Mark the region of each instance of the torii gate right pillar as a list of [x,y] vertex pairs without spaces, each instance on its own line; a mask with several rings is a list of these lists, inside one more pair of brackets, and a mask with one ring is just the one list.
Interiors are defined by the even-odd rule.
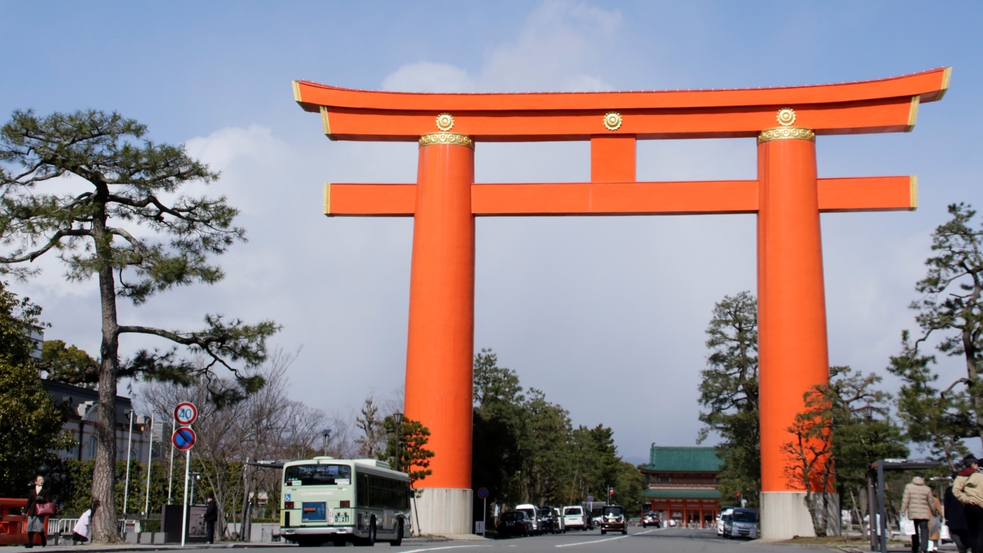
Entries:
[[758,154],[759,205],[758,220],[758,279],[759,391],[762,493],[761,500],[763,538],[784,539],[794,535],[811,536],[814,532],[801,483],[789,481],[785,471],[790,462],[782,447],[794,437],[787,429],[804,408],[803,395],[817,384],[828,384],[829,374],[823,271],[814,133],[807,128],[786,127],[763,132],[759,137]]

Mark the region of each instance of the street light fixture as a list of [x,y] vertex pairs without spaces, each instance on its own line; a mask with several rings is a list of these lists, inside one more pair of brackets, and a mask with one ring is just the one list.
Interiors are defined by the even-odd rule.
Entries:
[[323,429],[322,432],[323,441],[322,448],[322,454],[326,456],[327,454],[327,447],[330,437],[332,430],[330,429]]
[[402,412],[394,412],[393,417],[395,424],[396,441],[395,458],[395,470],[399,471],[401,432],[401,426],[404,416]]

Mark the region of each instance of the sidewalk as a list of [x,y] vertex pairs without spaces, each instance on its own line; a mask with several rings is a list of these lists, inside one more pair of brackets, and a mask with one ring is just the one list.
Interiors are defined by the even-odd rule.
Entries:
[[[221,542],[213,544],[195,543],[188,542],[183,549],[179,543],[149,544],[135,544],[123,543],[112,545],[75,545],[65,544],[43,547],[36,545],[32,548],[16,545],[0,546],[0,553],[17,553],[21,552],[40,553],[72,553],[84,551],[96,552],[101,551],[123,552],[134,551],[178,551],[184,549],[206,549],[291,548],[297,546],[289,542],[284,541],[279,543],[261,542]],[[487,539],[477,535],[468,534],[462,535],[408,537],[404,538],[403,544],[440,542],[456,540],[472,541]]]

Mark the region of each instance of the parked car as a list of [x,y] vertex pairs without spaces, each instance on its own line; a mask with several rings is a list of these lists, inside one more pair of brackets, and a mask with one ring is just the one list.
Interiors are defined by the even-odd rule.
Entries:
[[590,527],[589,521],[586,513],[583,507],[578,505],[572,505],[563,507],[563,517],[565,528],[570,529],[588,530]]
[[553,513],[549,507],[540,507],[538,510],[538,514],[539,528],[541,533],[557,533],[557,526],[556,522],[553,518]]
[[622,534],[627,534],[627,518],[623,507],[619,505],[607,505],[602,509],[600,525],[602,535],[609,531],[620,530]]
[[524,513],[531,522],[531,534],[537,534],[544,533],[540,525],[538,511],[537,507],[531,504],[521,504],[516,506],[515,511]]
[[661,527],[661,521],[660,517],[657,513],[653,512],[648,512],[643,514],[641,518],[641,523],[643,527],[654,526],[657,528]]
[[728,507],[721,510],[720,514],[717,519],[717,535],[723,537],[724,535],[724,527],[725,523],[729,518],[733,511],[733,507]]
[[723,534],[727,539],[737,537],[755,539],[758,537],[758,517],[757,513],[754,509],[746,508],[735,508],[724,523]]
[[500,517],[496,529],[499,538],[514,536],[530,536],[533,532],[531,520],[526,516],[524,512],[516,511],[504,512]]

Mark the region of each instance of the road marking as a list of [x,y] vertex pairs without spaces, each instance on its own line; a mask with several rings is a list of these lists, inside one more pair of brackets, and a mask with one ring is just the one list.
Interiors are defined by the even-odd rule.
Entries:
[[641,532],[639,532],[633,535],[641,535],[649,533],[656,531],[656,529],[651,529],[653,530],[645,530]]
[[402,553],[418,553],[431,551],[446,550],[455,549],[470,548],[474,548],[493,547],[490,545],[457,545],[453,546],[448,546],[428,548],[418,549],[407,551]]
[[610,541],[614,541],[631,537],[630,535],[624,535],[618,537],[601,539],[597,540],[565,544],[556,545],[555,547],[558,548],[575,546],[593,544]]

